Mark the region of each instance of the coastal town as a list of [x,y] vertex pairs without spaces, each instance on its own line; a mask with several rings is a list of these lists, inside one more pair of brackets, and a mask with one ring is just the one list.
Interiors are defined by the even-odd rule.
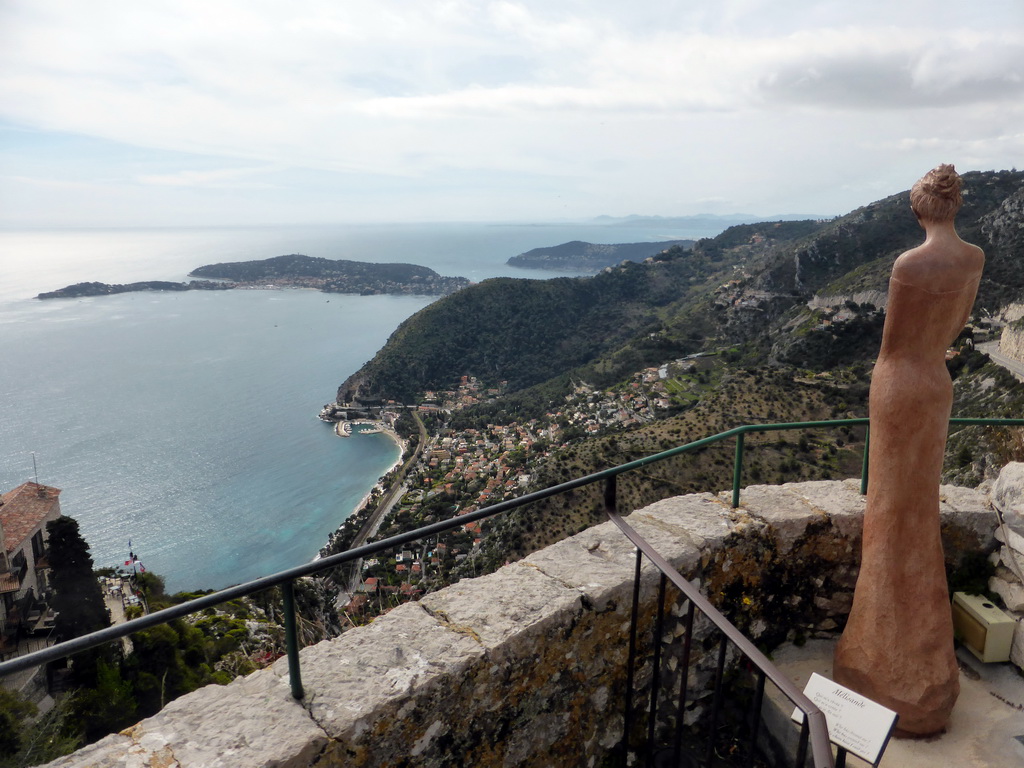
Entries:
[[[380,516],[372,538],[381,539],[419,525],[467,514],[526,492],[536,466],[556,450],[580,438],[622,430],[649,423],[698,399],[700,391],[713,384],[717,367],[713,356],[702,355],[640,370],[625,384],[605,391],[578,380],[561,407],[533,420],[455,429],[445,425],[452,415],[477,404],[493,402],[503,394],[504,382],[490,388],[474,376],[462,375],[453,389],[424,391],[418,404],[409,407],[390,400],[376,409],[327,406],[321,417],[339,419],[335,430],[344,437],[370,430],[385,432],[407,447],[393,427],[402,413],[411,411],[418,420],[429,419],[439,427],[408,460],[399,478],[397,464],[367,497],[363,508],[383,504],[388,491],[394,500]],[[421,542],[417,551],[406,549],[362,562],[360,573],[343,592],[338,607],[355,624],[364,613],[372,615],[447,582],[453,572],[472,573],[483,538],[487,535],[487,523],[473,521],[446,535]]]

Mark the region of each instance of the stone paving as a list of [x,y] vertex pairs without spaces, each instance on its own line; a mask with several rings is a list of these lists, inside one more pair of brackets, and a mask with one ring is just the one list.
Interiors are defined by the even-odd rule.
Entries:
[[[123,594],[128,587],[126,582],[122,582],[122,586],[116,591],[111,589],[108,584],[103,584],[103,592],[105,604],[110,617],[111,625],[121,624],[127,622],[123,599]],[[130,637],[124,637],[122,641],[125,653],[130,653],[132,649],[132,645]]]
[[[1024,684],[1016,667],[1009,662],[984,664],[964,649],[958,647],[957,658],[960,669],[960,693],[945,734],[924,739],[891,739],[879,763],[880,768],[936,768],[943,765],[952,768],[1006,768],[1024,765]],[[776,650],[771,657],[777,667],[802,690],[813,671],[831,680],[834,640],[810,640],[802,647],[788,645]],[[774,734],[784,733],[791,746],[790,754],[795,753],[796,729],[789,719],[793,706],[770,687],[766,692],[766,721]],[[847,758],[848,768],[862,768],[870,764],[850,754]]]

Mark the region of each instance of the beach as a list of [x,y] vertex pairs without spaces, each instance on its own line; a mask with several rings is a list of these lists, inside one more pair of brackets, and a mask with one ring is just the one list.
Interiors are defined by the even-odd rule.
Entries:
[[[352,513],[354,515],[365,507],[375,490],[385,490],[382,484],[383,479],[402,465],[408,443],[395,430],[384,422],[366,419],[361,420],[348,420],[336,422],[335,432],[339,437],[350,438],[362,434],[370,434],[383,433],[392,439],[398,446],[400,451],[399,456],[393,464],[379,477],[377,481],[366,493],[357,505],[353,508]],[[328,538],[328,545],[334,536],[340,533],[346,523],[342,523]],[[313,560],[321,558],[319,552]],[[365,427],[355,431],[356,426]]]

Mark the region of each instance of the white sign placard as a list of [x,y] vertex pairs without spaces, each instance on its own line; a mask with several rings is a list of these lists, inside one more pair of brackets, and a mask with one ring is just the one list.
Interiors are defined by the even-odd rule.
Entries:
[[[878,764],[896,722],[897,713],[875,702],[816,673],[813,673],[803,692],[825,715],[830,741],[873,765]],[[803,714],[798,708],[793,711],[792,720],[803,722]]]

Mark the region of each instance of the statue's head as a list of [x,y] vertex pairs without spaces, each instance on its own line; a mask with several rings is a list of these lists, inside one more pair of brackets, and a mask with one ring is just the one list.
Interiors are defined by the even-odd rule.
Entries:
[[961,187],[963,182],[952,164],[943,164],[930,171],[913,185],[910,195],[911,208],[920,220],[940,223],[952,221],[962,205]]

